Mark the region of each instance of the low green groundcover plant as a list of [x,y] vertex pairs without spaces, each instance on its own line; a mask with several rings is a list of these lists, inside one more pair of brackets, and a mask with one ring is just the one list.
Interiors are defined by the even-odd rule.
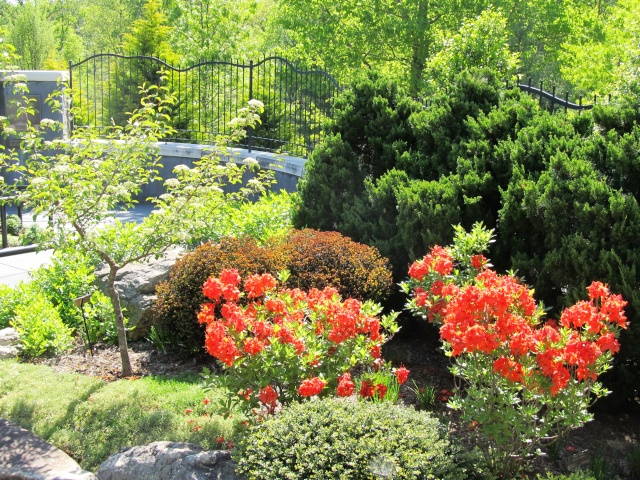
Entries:
[[233,440],[238,420],[227,420],[207,414],[199,377],[192,375],[173,377],[146,377],[135,380],[122,380],[109,383],[82,375],[57,373],[47,366],[19,363],[12,360],[1,360],[0,365],[0,417],[11,421],[35,433],[72,456],[83,468],[95,471],[101,463],[124,447],[144,444],[160,440],[195,443],[207,449],[226,447],[227,443],[218,441],[223,438]]
[[475,470],[468,455],[463,453],[447,438],[446,429],[438,420],[423,412],[418,412],[413,409],[387,403],[357,402],[347,400],[323,399],[289,406],[280,414],[252,427],[236,446],[233,455],[238,464],[237,471],[253,479],[338,479],[353,480],[383,478],[404,479],[473,479]]
[[[94,271],[97,261],[79,252],[60,250],[55,252],[48,264],[30,273],[30,282],[20,282],[14,289],[0,284],[0,329],[11,325],[18,330],[24,356],[37,357],[46,354],[57,354],[67,349],[72,343],[73,334],[81,333],[86,343],[88,333],[90,342],[104,341],[111,343],[117,343],[117,334],[113,314],[113,309],[108,298],[96,287]],[[91,293],[91,301],[83,306],[83,312],[73,304],[74,299]]]

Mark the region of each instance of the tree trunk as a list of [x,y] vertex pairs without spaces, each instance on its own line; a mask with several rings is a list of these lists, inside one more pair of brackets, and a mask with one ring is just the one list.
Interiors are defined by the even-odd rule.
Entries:
[[124,377],[132,376],[132,369],[128,351],[127,341],[123,315],[120,302],[119,295],[115,287],[115,279],[119,268],[111,265],[107,281],[107,289],[114,311],[117,330],[118,343],[122,365],[122,373]]
[[420,91],[422,84],[422,78],[427,56],[429,52],[430,42],[428,38],[429,32],[431,26],[429,20],[427,19],[428,9],[427,1],[418,1],[417,8],[416,22],[411,47],[411,57],[409,85],[410,95],[416,97]]

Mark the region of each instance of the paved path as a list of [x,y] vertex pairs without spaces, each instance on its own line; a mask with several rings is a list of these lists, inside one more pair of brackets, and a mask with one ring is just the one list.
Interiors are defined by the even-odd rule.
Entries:
[[[0,257],[0,284],[7,285],[13,287],[17,285],[21,281],[25,282],[29,281],[29,272],[47,263],[52,255],[52,251],[47,251],[33,252]],[[138,204],[130,211],[118,213],[117,218],[124,222],[134,221],[138,223],[143,219],[150,214],[153,206],[150,204]],[[23,217],[24,225],[28,225],[34,222],[33,218],[26,214]],[[8,209],[10,214],[15,212]],[[39,219],[37,223],[43,222]]]

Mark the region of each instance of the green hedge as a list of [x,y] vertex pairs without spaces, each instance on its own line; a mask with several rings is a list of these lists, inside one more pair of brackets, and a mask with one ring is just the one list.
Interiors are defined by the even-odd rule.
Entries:
[[331,479],[358,480],[382,478],[407,479],[472,479],[477,472],[470,460],[470,456],[452,444],[447,435],[445,427],[427,413],[388,403],[358,402],[331,399],[324,399],[292,405],[276,416],[250,429],[236,445],[233,455],[238,464],[237,472],[244,474],[250,479],[273,479],[277,478],[293,480]]

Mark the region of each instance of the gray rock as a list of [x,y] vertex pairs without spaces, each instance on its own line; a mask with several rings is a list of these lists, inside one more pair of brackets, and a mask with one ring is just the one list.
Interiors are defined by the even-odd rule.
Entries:
[[78,464],[66,454],[34,434],[4,419],[0,419],[0,480],[97,480],[93,474],[80,468]]
[[13,328],[9,327],[0,330],[0,346],[14,346],[19,344],[19,337],[17,331]]
[[[144,338],[151,326],[148,318],[141,322],[144,313],[152,304],[156,297],[155,292],[156,286],[168,277],[169,269],[176,261],[182,251],[175,250],[168,253],[162,258],[158,260],[153,260],[148,263],[140,263],[127,265],[116,274],[116,288],[119,293],[121,305],[125,310],[125,316],[128,321],[128,327],[132,328],[128,335],[131,340],[138,340]],[[98,286],[107,296],[106,287],[106,282],[109,271],[108,267],[103,267],[96,272]]]
[[14,328],[8,327],[0,330],[0,359],[10,358],[14,358],[19,355],[21,346],[20,347],[19,336],[17,332]]
[[126,449],[108,459],[101,465],[96,474],[99,480],[243,480],[244,477],[236,476],[235,471],[235,463],[231,460],[230,451],[205,451],[198,445],[160,441],[145,445]]
[[20,351],[17,346],[0,346],[0,359],[15,358],[19,355]]

